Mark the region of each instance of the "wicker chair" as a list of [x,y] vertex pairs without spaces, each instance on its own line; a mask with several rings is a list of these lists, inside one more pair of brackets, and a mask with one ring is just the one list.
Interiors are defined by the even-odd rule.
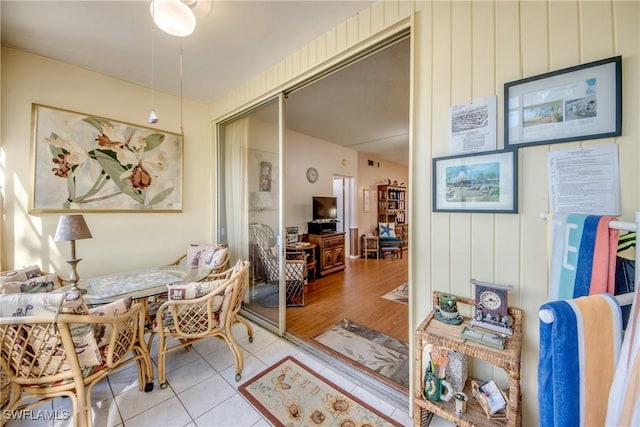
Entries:
[[[223,256],[215,263],[215,267],[211,269],[210,274],[214,275],[223,271],[228,268],[228,264],[230,257],[228,249],[223,245],[214,246],[204,245],[190,245],[187,252],[169,265],[175,266],[180,265],[183,261],[189,264],[191,268],[203,268],[203,261],[200,257],[200,253],[204,252],[213,253],[217,250],[222,250]],[[198,248],[203,249],[198,252]]]
[[[153,374],[150,356],[143,337],[144,320],[143,305],[135,304],[125,313],[116,317],[68,314],[40,316],[0,317],[0,366],[11,382],[9,400],[4,411],[28,410],[59,396],[68,396],[73,404],[73,425],[83,427],[92,425],[91,396],[93,386],[109,374],[133,362],[138,363],[138,382],[140,390],[151,391],[153,387]],[[101,349],[102,363],[94,368],[81,368],[77,356],[71,331],[78,324],[94,324],[111,325],[106,347]],[[7,421],[4,417],[0,417],[0,426]]]
[[[285,262],[286,298],[286,306],[304,306],[304,286],[307,282],[307,269],[306,256],[303,252],[299,252],[297,257],[288,256]],[[268,225],[259,223],[252,223],[250,226],[260,258],[266,272],[268,283],[278,283],[280,277],[278,256],[273,253],[271,248],[275,247],[276,243],[274,232]]]
[[[240,261],[237,265],[226,271],[213,276],[208,281],[220,284],[203,296],[189,299],[172,299],[171,290],[169,294],[169,300],[160,306],[156,315],[153,333],[158,335],[158,381],[162,389],[167,388],[166,371],[166,354],[184,348],[188,350],[192,344],[207,338],[216,337],[225,341],[228,345],[234,357],[236,369],[236,381],[240,381],[244,363],[243,355],[232,333],[232,326],[238,323],[244,324],[247,328],[250,342],[254,341],[252,329],[248,321],[238,315],[248,284],[248,277],[249,261]],[[205,282],[194,282],[202,286]]]

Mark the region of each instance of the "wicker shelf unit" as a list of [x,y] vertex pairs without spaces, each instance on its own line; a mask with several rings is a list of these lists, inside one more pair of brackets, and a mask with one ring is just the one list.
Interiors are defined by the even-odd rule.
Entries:
[[[513,320],[513,336],[507,338],[504,350],[499,350],[466,340],[461,335],[462,328],[470,325],[467,317],[461,325],[449,325],[435,319],[435,308],[439,303],[441,292],[435,291],[433,295],[433,309],[415,331],[416,342],[415,359],[413,412],[414,426],[423,426],[430,421],[432,413],[459,426],[519,426],[521,422],[520,368],[522,336],[522,310],[510,307],[507,311]],[[455,413],[453,399],[447,402],[440,401],[436,402],[426,399],[423,394],[424,374],[427,366],[423,366],[422,355],[427,344],[445,347],[468,356],[486,361],[504,370],[507,374],[509,384],[507,410],[510,414],[508,418],[488,417],[471,390],[472,381],[483,382],[469,377],[463,391],[469,396],[466,413],[459,415]],[[458,305],[465,304],[475,307],[474,299],[456,296]]]

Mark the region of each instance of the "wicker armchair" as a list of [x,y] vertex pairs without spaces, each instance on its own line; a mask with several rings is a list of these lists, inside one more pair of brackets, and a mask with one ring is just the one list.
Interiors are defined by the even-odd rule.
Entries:
[[[260,259],[265,269],[267,277],[267,281],[271,283],[278,283],[280,275],[279,266],[279,257],[271,251],[276,244],[274,232],[268,225],[259,223],[252,223],[250,226],[256,245]],[[285,261],[286,301],[286,306],[304,306],[304,286],[307,282],[307,266],[306,255],[301,251],[297,257],[289,256]]]
[[[134,304],[126,313],[115,317],[110,317],[91,315],[57,314],[30,316],[0,317],[0,366],[10,382],[10,398],[0,418],[0,425],[4,425],[6,416],[16,410],[27,410],[60,396],[68,396],[73,404],[73,426],[92,426],[91,395],[94,385],[111,373],[135,361],[138,365],[138,382],[140,390],[151,391],[153,387],[153,374],[150,356],[144,340],[144,314],[142,304]],[[96,325],[107,325],[108,335],[108,344],[99,350],[103,361],[100,365],[88,368],[80,366],[71,330],[79,324]]]
[[[207,338],[216,337],[225,341],[229,346],[234,357],[236,368],[236,381],[240,380],[244,364],[243,355],[232,333],[232,326],[238,323],[244,324],[247,328],[250,342],[254,341],[252,329],[248,321],[238,315],[248,284],[248,277],[249,261],[239,261],[237,265],[226,271],[210,277],[207,282],[195,282],[183,286],[195,286],[198,296],[207,285],[210,290],[205,295],[193,298],[185,297],[181,294],[177,300],[173,292],[180,293],[170,288],[169,293],[169,300],[159,307],[154,324],[153,333],[158,335],[158,381],[162,389],[167,388],[166,371],[166,354],[183,348],[188,350],[192,344]],[[184,287],[179,291],[184,292]]]
[[211,269],[210,274],[214,275],[223,271],[227,268],[230,257],[228,248],[223,245],[218,245],[214,246],[208,245],[203,245],[191,244],[188,248],[186,253],[169,265],[180,265],[181,263],[185,263],[187,267],[195,270],[202,269]]

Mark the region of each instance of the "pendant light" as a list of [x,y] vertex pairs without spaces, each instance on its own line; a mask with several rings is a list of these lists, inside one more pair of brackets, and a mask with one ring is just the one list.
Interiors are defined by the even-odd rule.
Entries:
[[180,0],[152,0],[150,6],[151,15],[155,24],[163,31],[171,35],[178,37],[185,37],[191,35],[195,29],[196,23],[195,14],[192,9]]
[[159,120],[154,108],[155,104],[155,50],[155,26],[152,22],[152,35],[151,58],[151,108],[148,120],[149,124],[156,124]]

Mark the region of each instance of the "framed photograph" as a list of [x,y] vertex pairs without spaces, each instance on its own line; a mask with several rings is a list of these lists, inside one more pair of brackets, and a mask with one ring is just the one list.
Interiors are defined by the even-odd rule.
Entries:
[[507,83],[504,87],[504,130],[505,148],[539,144],[545,144],[619,136],[622,128],[622,88],[621,57],[617,56],[524,79]]
[[298,235],[299,230],[297,226],[294,226],[290,227],[286,227],[286,242],[287,244],[296,243],[299,241],[299,233]]
[[363,189],[363,211],[366,213],[370,211],[370,192],[368,188],[364,188],[366,189]]
[[182,135],[99,117],[32,103],[32,179],[29,204],[29,213],[62,212],[182,212],[183,144]]
[[498,151],[459,155],[437,158],[433,158],[433,212],[473,212],[496,213],[517,213],[517,150],[502,150]]

